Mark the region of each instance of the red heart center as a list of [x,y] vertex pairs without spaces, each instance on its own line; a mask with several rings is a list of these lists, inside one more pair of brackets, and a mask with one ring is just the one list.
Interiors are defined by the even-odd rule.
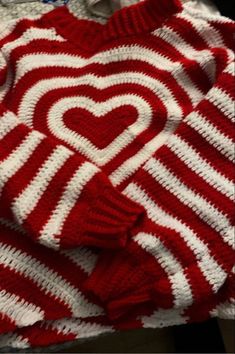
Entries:
[[106,115],[97,117],[90,112],[82,108],[74,108],[67,111],[64,115],[63,119],[66,126],[71,130],[87,138],[96,146],[100,149],[107,147],[112,141],[137,120],[138,116],[138,112],[133,106],[129,105],[124,105],[117,108],[113,109],[108,113]]

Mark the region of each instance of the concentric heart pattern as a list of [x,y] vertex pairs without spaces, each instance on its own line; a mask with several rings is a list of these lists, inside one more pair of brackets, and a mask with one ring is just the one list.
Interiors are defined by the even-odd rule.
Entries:
[[[184,75],[177,77],[177,64],[155,52],[136,45],[135,47],[125,46],[101,52],[87,59],[77,55],[75,56],[59,52],[52,54],[40,53],[30,54],[21,57],[18,62],[18,68],[15,83],[15,92],[24,92],[23,96],[14,96],[14,105],[20,119],[29,126],[54,137],[70,148],[82,154],[89,160],[102,167],[116,186],[134,173],[165,141],[176,128],[182,116],[182,109],[177,102],[174,95],[175,91],[187,84]],[[194,98],[198,96],[198,92],[192,92]],[[62,38],[57,35],[57,40],[63,42]],[[31,30],[31,35],[39,36]]]
[[[128,17],[131,21],[128,28],[126,12],[121,22],[114,21],[110,31],[104,26],[101,41],[91,49],[85,41],[88,27],[97,28],[92,21],[84,22],[82,26],[85,32],[79,34],[81,22],[75,19],[79,29],[73,32],[72,18],[63,6],[35,20],[22,19],[0,30],[0,116],[0,191],[0,259],[2,264],[0,302],[0,347],[13,347],[20,348],[46,346],[122,329],[163,327],[201,321],[216,316],[230,319],[234,317],[232,283],[234,279],[234,236],[232,224],[234,207],[233,165],[234,151],[231,120],[233,116],[232,90],[233,74],[232,51],[226,47],[233,40],[228,35],[231,24],[225,18],[215,17],[210,22],[185,7],[183,11],[166,18],[167,7],[180,1],[151,0],[156,12],[147,4],[146,11]],[[125,244],[125,248],[118,251],[97,252],[97,247],[111,248]],[[137,222],[136,217],[140,212],[144,208],[146,215]],[[90,302],[87,290],[93,293],[94,302]],[[148,22],[154,25],[155,30],[148,28]],[[82,44],[76,37],[83,38]]]

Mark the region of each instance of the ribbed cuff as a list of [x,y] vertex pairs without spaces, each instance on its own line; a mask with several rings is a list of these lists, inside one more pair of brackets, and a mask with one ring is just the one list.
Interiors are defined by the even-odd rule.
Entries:
[[[202,304],[205,299],[209,299],[215,295],[213,288],[209,287],[201,274],[197,264],[193,262],[184,265],[184,275],[179,271],[171,274],[170,276],[162,270],[162,274],[157,275],[157,264],[153,265],[149,260],[151,257],[143,254],[142,256],[131,253],[129,244],[127,249],[110,253],[106,251],[101,254],[94,270],[84,285],[87,295],[97,299],[105,309],[110,320],[115,321],[129,314],[135,313],[139,314],[143,309],[147,312],[150,308],[155,309],[162,309],[185,308],[192,304]],[[184,276],[188,279],[193,281],[194,298],[188,288],[190,281],[186,287],[184,279]],[[209,267],[206,274],[215,273],[215,279],[218,278],[218,270]],[[223,290],[223,274],[221,274],[221,289],[217,289],[218,294]]]
[[108,317],[112,320],[118,319],[128,313],[133,313],[136,309],[149,308],[149,304],[153,304],[151,291],[153,280],[144,270],[141,266],[138,266],[137,261],[124,248],[124,250],[112,252],[103,251],[93,272],[85,283],[83,287],[92,300],[96,299],[106,310]]
[[141,218],[144,213],[144,209],[140,206],[126,197],[114,188],[108,188],[98,196],[89,210],[83,224],[84,230],[82,237],[83,244],[95,246],[103,248],[120,248],[125,246],[127,241],[130,236],[129,231]]
[[127,241],[131,236],[129,231],[142,220],[142,217],[145,213],[143,208],[122,194],[109,183],[102,184],[97,188],[98,183],[91,193],[91,191],[84,192],[83,198],[84,202],[84,207],[82,207],[83,201],[81,200],[78,204],[79,209],[74,211],[74,216],[71,222],[64,227],[63,234],[66,236],[60,240],[62,248],[72,247],[75,245],[92,246],[107,249],[117,249],[125,247]]

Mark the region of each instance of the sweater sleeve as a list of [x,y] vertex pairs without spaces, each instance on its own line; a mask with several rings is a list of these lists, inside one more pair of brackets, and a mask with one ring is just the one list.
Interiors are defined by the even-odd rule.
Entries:
[[0,217],[14,222],[26,231],[30,237],[44,245],[54,248],[88,245],[107,248],[124,247],[130,229],[142,212],[142,208],[130,200],[115,189],[105,174],[95,165],[86,160],[82,155],[73,152],[53,139],[21,123],[15,114],[8,109],[1,99],[5,94],[7,71],[3,56],[0,56]]
[[234,63],[232,55],[222,71],[218,74],[216,82],[203,99],[190,114],[186,116],[175,132],[168,140],[145,164],[135,175],[125,191],[128,196],[145,207],[147,215],[142,224],[132,230],[133,236],[127,248],[117,253],[103,253],[86,284],[87,291],[92,292],[104,303],[111,318],[116,318],[131,310],[139,308],[187,309],[186,315],[191,316],[198,303],[203,304],[202,311],[194,320],[205,318],[210,315],[210,311],[213,307],[212,297],[221,291],[226,280],[230,277],[234,264],[234,232],[233,228],[234,216],[234,181],[234,128],[232,122],[234,115]]

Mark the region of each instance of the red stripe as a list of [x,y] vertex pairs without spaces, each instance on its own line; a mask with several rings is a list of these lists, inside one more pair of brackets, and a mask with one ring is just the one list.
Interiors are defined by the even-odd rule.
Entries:
[[[233,99],[235,95],[235,91],[234,78],[231,74],[225,72],[221,74],[220,75],[219,80],[215,85],[215,87],[217,87],[221,89],[224,93],[228,95],[228,96],[231,100]],[[225,84],[226,82],[226,86]]]
[[[217,146],[213,145],[209,142],[200,134],[193,128],[186,124],[182,123],[182,124],[178,131],[177,130],[177,135],[184,141],[202,157],[208,163],[213,167],[215,171],[216,171],[230,180],[233,180],[233,165],[231,161],[225,158],[223,154],[219,151],[220,146],[218,141]],[[199,129],[200,132],[200,126]]]
[[[38,27],[38,22],[32,19],[32,20],[25,18],[24,18],[20,20],[16,20],[17,22],[10,32],[4,37],[0,39],[0,47],[2,47],[6,44],[8,44],[20,38],[25,32],[31,28],[33,28],[37,29]],[[8,27],[7,25],[5,26],[3,26],[4,30]],[[10,22],[9,25],[10,27]]]
[[[183,64],[186,74],[190,77],[193,82],[203,93],[207,92],[211,85],[207,75],[203,69],[196,60],[186,58],[182,53],[173,46],[174,45],[167,42],[167,41],[159,37],[155,36],[154,35],[155,41],[154,51],[160,54],[164,57],[168,58],[173,62],[181,64]],[[204,49],[208,49],[207,47]],[[149,46],[149,41],[148,44]],[[190,44],[192,43],[187,43]]]
[[19,296],[21,300],[26,301],[42,309],[44,313],[44,319],[53,320],[70,316],[70,312],[57,300],[53,299],[53,307],[51,304],[52,299],[41,289],[32,281],[28,278],[14,270],[12,270],[3,263],[0,267],[0,271],[2,282],[3,280],[2,288],[13,294]]
[[[3,229],[3,226],[0,227],[4,230],[0,235],[0,240],[9,245],[29,255],[54,272],[55,272],[71,285],[78,290],[81,285],[85,280],[87,276],[84,271],[67,257],[51,249],[42,246],[31,241],[25,236],[18,233],[7,228]],[[67,305],[65,306],[58,298],[56,301],[67,310]],[[54,302],[54,297],[52,294],[51,296]],[[67,311],[67,318],[70,312]]]
[[234,49],[234,31],[235,27],[234,22],[228,19],[227,17],[226,21],[224,17],[223,21],[220,22],[220,21],[217,22],[212,19],[209,22],[212,27],[218,31],[223,40],[224,44],[224,46],[232,49],[233,51]]
[[20,124],[14,128],[0,140],[0,161],[4,161],[23,141],[28,135],[30,131],[27,127]]
[[225,244],[220,235],[219,235],[207,224],[198,217],[192,210],[192,209],[185,205],[176,197],[169,191],[156,181],[146,172],[142,170],[138,172],[138,176],[133,181],[145,190],[157,205],[158,205],[165,211],[171,215],[176,217],[178,220],[182,220],[188,227],[197,234],[197,237],[206,243],[220,265],[224,267],[225,271],[229,271],[233,263],[234,254],[230,247],[226,244]]
[[207,100],[202,100],[199,105],[198,104],[197,110],[207,121],[213,125],[223,134],[227,137],[233,140],[234,136],[233,132],[234,126],[231,120],[221,110],[212,103]]
[[6,217],[12,217],[11,210],[11,204],[14,199],[15,198],[20,195],[25,188],[27,188],[28,184],[33,178],[45,160],[51,153],[53,151],[52,147],[43,140],[34,151],[24,165],[20,168],[18,170],[8,181],[5,185],[2,192],[1,199],[0,197],[1,203],[0,210],[2,215]]
[[24,223],[32,234],[39,236],[41,231],[43,227],[48,221],[63,194],[65,187],[79,166],[80,159],[74,156],[69,158],[57,172],[51,180],[46,189],[34,208],[28,216]]
[[[0,87],[5,83],[7,76],[8,69],[6,65],[5,67],[2,68],[1,66],[0,73]],[[2,67],[2,62],[1,65]]]
[[19,335],[23,336],[30,344],[30,346],[35,347],[45,347],[54,344],[58,344],[74,340],[75,336],[74,335],[70,333],[68,334],[64,334],[55,330],[50,327],[50,325],[45,324],[45,325],[38,323],[34,325],[26,328],[24,328],[18,329],[16,333]]
[[172,20],[167,23],[167,26],[180,35],[183,39],[185,41],[196,50],[200,51],[208,48],[208,44],[200,34],[197,30],[193,17],[191,17],[192,22],[186,18],[180,17],[181,16],[176,16],[172,18]]
[[[38,261],[44,266],[50,266],[52,263],[55,265],[59,263],[61,259],[60,255],[57,253],[47,249],[39,245],[32,243],[27,237],[9,229],[10,228],[4,228],[1,226],[0,240],[5,243],[5,244],[15,248],[21,252],[25,253],[31,257]],[[55,304],[55,310],[61,308],[61,315],[62,317],[65,313],[68,318],[71,313],[68,307],[63,301],[51,294],[46,290],[40,289],[48,298],[49,304],[53,303],[53,309]],[[36,278],[35,281],[31,280],[37,287]],[[40,300],[40,291],[38,294],[38,300]],[[62,256],[62,262],[64,259]],[[50,268],[53,270],[53,267]],[[49,265],[47,263],[48,260]]]
[[2,312],[0,312],[0,334],[3,334],[14,331],[16,329],[16,325],[14,321],[12,319]]
[[170,168],[171,172],[181,181],[187,186],[189,186],[193,191],[197,193],[205,199],[210,203],[211,203],[219,210],[230,218],[233,214],[234,206],[233,202],[222,193],[224,192],[219,192],[214,186],[214,188],[207,182],[203,178],[198,175],[196,171],[191,170],[176,154],[169,149],[164,151],[164,155],[159,153],[158,158],[166,167],[166,168]]
[[[211,292],[211,287],[199,267],[197,258],[193,252],[188,246],[179,233],[169,227],[159,226],[153,223],[149,222],[145,229],[141,230],[141,231],[150,233],[160,239],[161,241],[168,250],[181,265],[184,270],[188,280],[192,288],[192,293],[195,301],[200,301],[202,297]],[[163,279],[159,281],[163,281],[164,277],[162,278],[156,275],[155,279]],[[142,263],[148,272],[148,268],[146,266],[146,261]],[[149,267],[149,271],[152,271],[153,267]],[[136,249],[134,253],[132,250],[132,254],[136,254]],[[137,258],[142,259],[142,256]],[[203,293],[199,290],[202,289]]]

